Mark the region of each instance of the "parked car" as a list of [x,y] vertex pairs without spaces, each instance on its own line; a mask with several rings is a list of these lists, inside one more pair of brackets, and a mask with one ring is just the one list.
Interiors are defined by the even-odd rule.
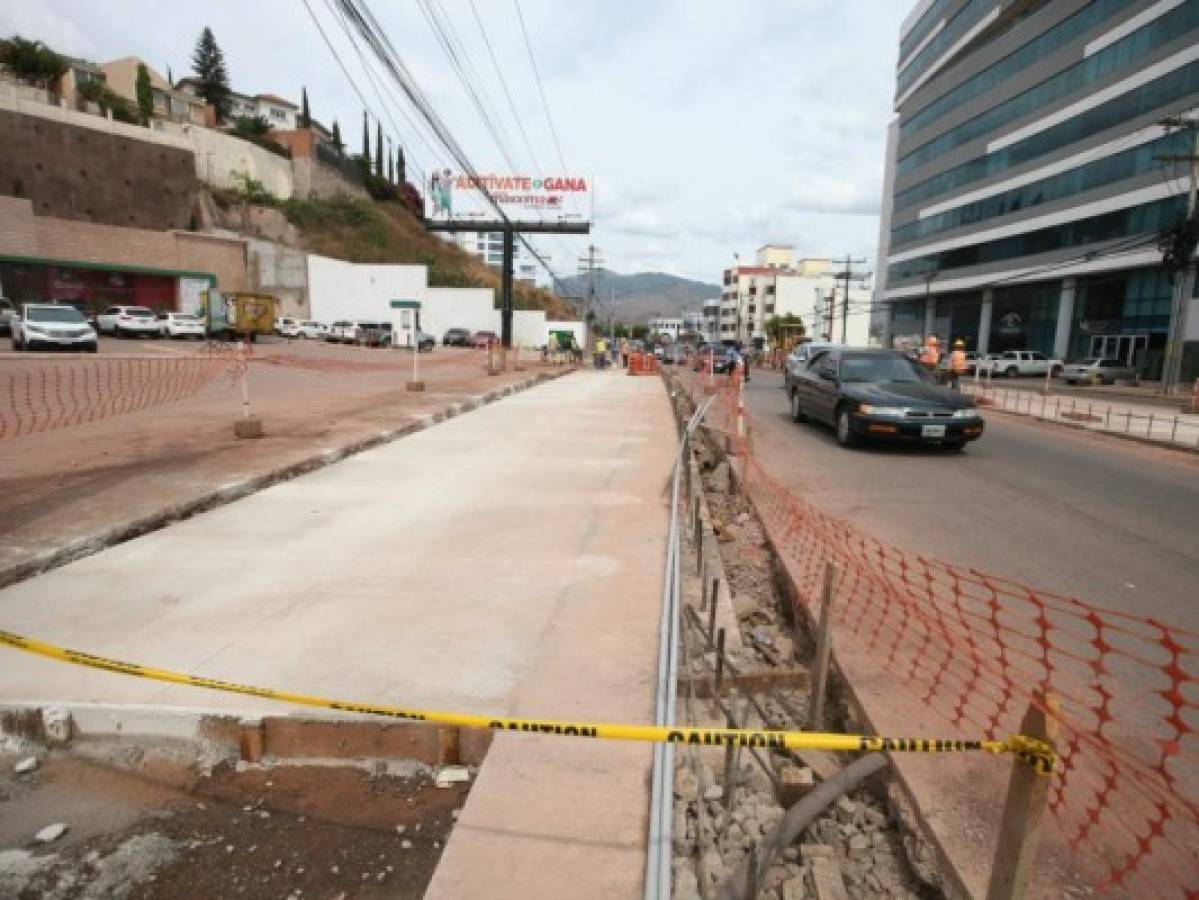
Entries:
[[344,340],[344,336],[346,329],[350,327],[351,323],[347,320],[339,320],[330,324],[323,335],[325,341],[332,342],[340,342]]
[[198,340],[203,340],[205,336],[205,323],[199,316],[189,314],[168,312],[169,313],[159,313],[157,317],[159,335],[164,338],[194,338]]
[[479,349],[486,349],[494,344],[498,344],[499,338],[495,332],[487,330],[481,330],[475,332],[472,338],[472,347]]
[[109,307],[97,316],[97,330],[102,334],[107,333],[122,337],[148,335],[153,336],[159,334],[159,325],[154,311],[146,307],[118,305]]
[[293,337],[297,336],[297,327],[300,323],[294,318],[284,317],[275,319],[273,329],[276,334],[287,337]]
[[445,333],[442,340],[443,346],[455,346],[468,347],[472,345],[472,336],[470,330],[463,328],[450,328]]
[[1044,376],[1050,372],[1054,378],[1061,373],[1064,368],[1062,361],[1050,358],[1039,352],[1034,351],[1014,350],[995,355],[990,355],[986,358],[978,361],[979,372],[984,375],[989,372],[994,376],[1016,377],[1021,376]]
[[1070,384],[1114,384],[1117,379],[1132,380],[1138,376],[1138,369],[1118,359],[1102,358],[1087,358],[1077,362],[1067,364],[1062,373],[1063,380]]
[[6,298],[0,296],[0,330],[8,331],[11,335],[11,320],[17,316],[16,308],[12,302]]
[[326,326],[318,322],[310,320],[302,320],[297,323],[295,330],[295,336],[301,339],[309,339],[318,340],[323,338],[327,330]]
[[783,368],[784,380],[784,387],[789,393],[794,375],[805,368],[816,353],[825,350],[839,346],[828,342],[806,341],[796,345],[785,359]]
[[436,343],[435,337],[433,335],[423,331],[418,331],[418,346],[419,352],[431,352],[434,350]]
[[78,310],[68,305],[26,303],[22,307],[20,313],[10,321],[12,350],[34,350],[44,346],[54,346],[96,353],[98,347],[97,333]]
[[797,375],[789,392],[792,417],[797,423],[813,420],[833,426],[838,443],[847,447],[866,439],[937,444],[955,451],[983,435],[984,422],[971,398],[936,384],[928,374],[899,351],[835,348],[816,353],[807,367]]

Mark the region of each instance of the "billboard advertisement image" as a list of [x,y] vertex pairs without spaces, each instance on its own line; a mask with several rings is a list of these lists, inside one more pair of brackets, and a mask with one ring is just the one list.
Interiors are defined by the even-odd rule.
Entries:
[[487,173],[474,176],[455,174],[450,168],[431,173],[428,195],[429,217],[433,219],[448,219],[486,210],[487,205],[483,195],[483,188],[491,194],[508,215],[528,212],[561,216],[569,214],[580,215],[587,210],[590,200],[590,184],[587,178],[580,176],[536,176]]

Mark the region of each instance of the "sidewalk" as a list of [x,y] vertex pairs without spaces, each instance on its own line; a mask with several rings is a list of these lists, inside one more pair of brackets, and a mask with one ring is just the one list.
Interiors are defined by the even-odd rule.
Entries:
[[[660,381],[606,373],[579,372],[0,591],[0,627],[96,653],[229,680],[342,698],[538,717],[650,721],[666,524],[662,491],[674,453],[675,430]],[[428,897],[640,896],[649,787],[650,747],[504,733],[497,734],[431,886]],[[0,700],[148,704],[256,711],[287,711],[277,703],[150,682],[5,652],[0,672]]]
[[1138,402],[1097,400],[1084,397],[1048,395],[1024,388],[989,387],[964,380],[961,389],[986,408],[1063,424],[1093,432],[1110,434],[1143,442],[1199,451],[1199,414],[1180,413],[1177,405],[1172,409]]

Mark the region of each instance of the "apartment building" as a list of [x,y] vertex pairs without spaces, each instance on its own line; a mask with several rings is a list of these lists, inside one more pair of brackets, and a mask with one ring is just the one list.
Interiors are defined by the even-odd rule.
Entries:
[[[498,232],[460,232],[441,235],[448,241],[454,243],[489,266],[495,268],[500,268],[503,263],[503,234]],[[541,270],[538,263],[518,240],[513,247],[513,278],[538,285]]]
[[754,266],[737,265],[724,271],[719,307],[705,303],[705,314],[709,323],[705,330],[715,334],[713,340],[730,344],[736,341],[745,346],[765,347],[767,338],[766,323],[772,316],[799,315],[809,336],[820,340],[833,340],[855,346],[869,345],[871,289],[860,277],[851,277],[847,305],[845,301],[845,283],[832,260],[795,257],[791,245],[769,244],[758,249]]
[[1158,236],[1185,218],[1196,139],[1193,117],[1199,105],[1199,0],[920,0],[901,28],[893,122],[888,142],[877,286],[879,324],[887,344],[907,346],[933,333],[943,340],[960,338],[979,353],[1027,348],[1060,357],[1115,356],[1139,366],[1143,377],[1160,378],[1172,333],[1183,353],[1184,378],[1199,375],[1199,315],[1191,273],[1174,278],[1163,265]]

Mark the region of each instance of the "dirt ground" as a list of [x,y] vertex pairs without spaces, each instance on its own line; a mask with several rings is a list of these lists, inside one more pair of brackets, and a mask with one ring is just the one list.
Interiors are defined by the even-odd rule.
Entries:
[[[485,352],[444,347],[420,356],[420,377],[426,384],[425,392],[408,392],[405,385],[412,376],[412,356],[409,352],[365,349],[313,342],[273,339],[256,344],[248,381],[252,410],[264,420],[265,436],[257,440],[238,440],[231,427],[241,408],[240,385],[223,375],[186,399],[77,426],[0,441],[0,574],[42,553],[204,495],[219,488],[398,427],[448,405],[535,376],[544,367],[529,350],[518,371],[510,357],[508,371],[489,376]],[[190,342],[103,339],[96,362],[119,355],[166,357],[198,353],[200,345]],[[66,355],[13,355],[4,341],[0,366],[49,367],[66,363]]]
[[[470,785],[458,784],[439,790],[425,771],[411,777],[377,776],[352,768],[302,767],[248,768],[241,772],[226,764],[182,789],[161,786],[135,775],[64,755],[51,756],[32,774],[14,775],[15,755],[0,756],[0,897],[24,900],[51,898],[62,900],[211,900],[228,897],[416,900],[423,895]],[[55,822],[70,826],[65,835],[48,844],[37,843],[36,832]]]

